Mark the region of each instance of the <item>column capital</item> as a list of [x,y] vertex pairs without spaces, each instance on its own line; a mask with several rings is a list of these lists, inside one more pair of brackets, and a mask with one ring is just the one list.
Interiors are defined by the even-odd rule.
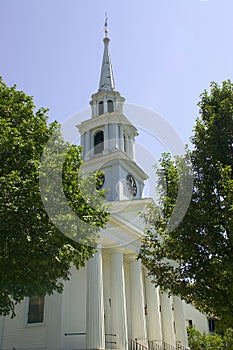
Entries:
[[133,253],[131,254],[127,254],[127,259],[130,263],[137,262],[141,262],[141,260],[137,260],[137,253]]

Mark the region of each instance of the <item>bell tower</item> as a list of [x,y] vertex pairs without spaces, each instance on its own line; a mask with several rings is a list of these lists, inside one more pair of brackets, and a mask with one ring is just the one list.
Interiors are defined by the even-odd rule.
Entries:
[[133,199],[138,199],[142,198],[143,187],[147,176],[141,168],[136,164],[135,155],[135,137],[138,135],[137,130],[124,114],[124,104],[125,100],[118,91],[115,90],[115,86],[109,48],[108,29],[106,20],[105,25],[104,50],[98,91],[91,96],[90,107],[91,105],[91,118],[83,122],[77,126],[81,135],[81,144],[83,147],[84,172],[88,172],[102,170],[104,174],[102,181],[103,188],[108,189],[107,201],[113,201]]

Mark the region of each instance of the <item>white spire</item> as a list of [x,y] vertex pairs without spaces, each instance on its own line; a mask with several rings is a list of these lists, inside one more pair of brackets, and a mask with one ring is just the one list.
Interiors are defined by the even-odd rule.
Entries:
[[110,39],[107,37],[108,31],[107,21],[107,17],[106,15],[105,22],[105,38],[103,39],[104,43],[104,51],[102,64],[101,71],[99,86],[99,91],[107,90],[108,91],[114,91],[115,87],[113,73],[110,56],[109,47],[109,43]]

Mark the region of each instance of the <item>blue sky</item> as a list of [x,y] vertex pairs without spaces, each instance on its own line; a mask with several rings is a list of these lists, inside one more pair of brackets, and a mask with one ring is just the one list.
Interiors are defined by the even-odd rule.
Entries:
[[197,103],[201,92],[209,86],[210,81],[222,81],[229,78],[233,80],[233,47],[232,43],[233,25],[233,0],[147,0],[141,1],[79,0],[0,0],[0,39],[1,43],[0,74],[8,85],[17,84],[18,88],[33,96],[37,107],[49,107],[51,121],[55,119],[61,122],[76,112],[88,107],[91,94],[97,91],[103,51],[104,24],[105,12],[108,12],[109,26],[110,48],[116,88],[129,102],[147,107],[159,112],[171,122],[186,143],[189,139],[198,113]]

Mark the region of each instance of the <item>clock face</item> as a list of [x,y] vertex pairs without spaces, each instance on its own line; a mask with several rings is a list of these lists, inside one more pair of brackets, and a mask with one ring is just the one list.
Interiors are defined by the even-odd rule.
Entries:
[[130,174],[128,174],[126,178],[126,182],[127,186],[129,192],[133,197],[136,196],[137,192],[137,187],[134,177]]
[[103,174],[101,174],[98,178],[96,182],[96,189],[99,190],[101,189],[104,184],[105,180],[105,175]]

